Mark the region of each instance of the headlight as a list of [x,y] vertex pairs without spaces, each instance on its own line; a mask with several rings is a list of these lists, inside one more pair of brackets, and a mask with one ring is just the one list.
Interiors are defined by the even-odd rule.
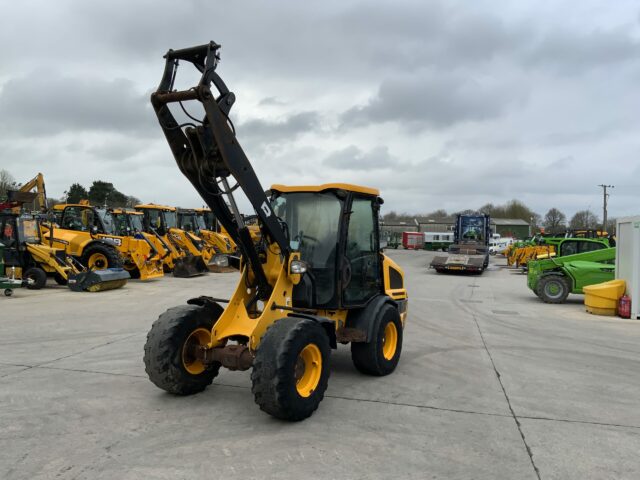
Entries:
[[307,265],[305,262],[298,260],[293,260],[290,265],[290,273],[293,274],[302,274],[306,272],[307,270]]
[[228,267],[229,265],[229,260],[228,256],[216,254],[213,258],[213,264],[219,267]]

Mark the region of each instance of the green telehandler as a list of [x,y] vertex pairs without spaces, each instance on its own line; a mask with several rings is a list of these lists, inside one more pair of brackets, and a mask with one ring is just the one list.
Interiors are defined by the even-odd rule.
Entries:
[[614,279],[616,247],[590,251],[576,254],[531,261],[528,264],[527,282],[530,289],[546,303],[560,304],[564,302],[570,293],[583,294],[583,287],[608,281]]

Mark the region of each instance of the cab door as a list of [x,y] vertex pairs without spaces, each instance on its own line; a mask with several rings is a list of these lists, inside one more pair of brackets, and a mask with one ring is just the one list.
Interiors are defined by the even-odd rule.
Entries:
[[378,224],[378,206],[376,197],[353,195],[349,211],[342,269],[342,302],[344,306],[353,306],[364,305],[367,301],[381,292],[382,285],[379,247]]

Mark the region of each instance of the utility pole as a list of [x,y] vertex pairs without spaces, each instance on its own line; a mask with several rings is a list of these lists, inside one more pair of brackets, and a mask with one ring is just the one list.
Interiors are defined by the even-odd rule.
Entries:
[[603,189],[603,226],[602,230],[606,232],[607,226],[607,206],[609,194],[607,194],[607,188],[615,188],[615,186],[611,185],[607,185],[601,184],[597,186],[604,188]]

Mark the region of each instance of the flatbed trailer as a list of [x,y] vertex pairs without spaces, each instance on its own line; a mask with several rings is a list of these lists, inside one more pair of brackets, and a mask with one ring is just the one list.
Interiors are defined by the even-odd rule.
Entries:
[[454,237],[454,243],[450,245],[447,254],[435,256],[429,266],[439,273],[456,273],[460,272],[481,273],[486,269],[489,263],[489,240],[491,236],[489,215],[483,214],[465,215],[461,214],[457,215]]

